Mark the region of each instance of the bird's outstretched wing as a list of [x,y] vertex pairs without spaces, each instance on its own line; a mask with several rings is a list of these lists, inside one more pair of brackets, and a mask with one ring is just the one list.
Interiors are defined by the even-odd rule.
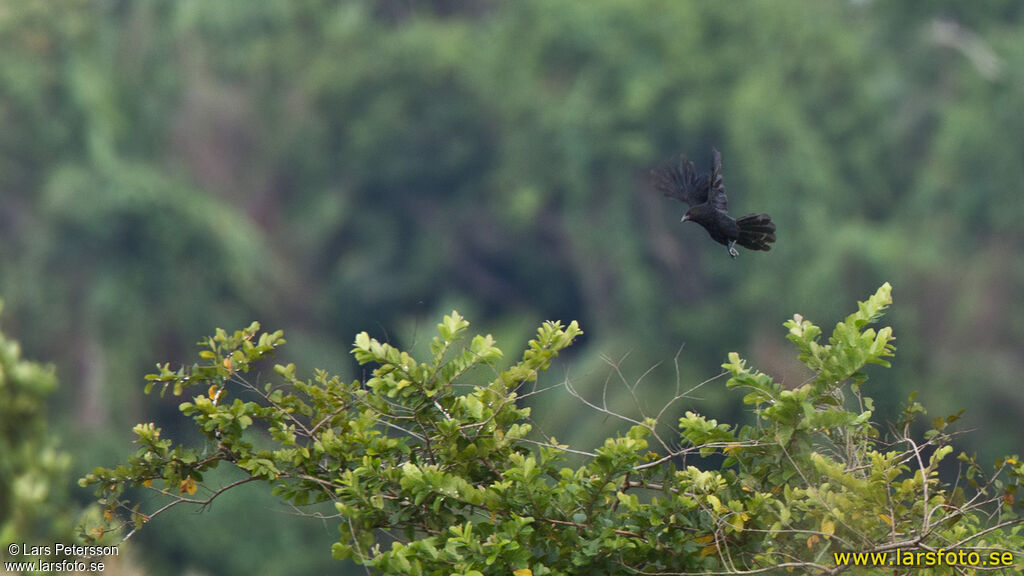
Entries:
[[723,212],[727,212],[727,197],[722,175],[722,165],[721,154],[716,148],[712,148],[713,157],[712,166],[712,171],[708,177],[709,187],[709,192],[704,196],[710,198],[710,203],[714,208]]
[[692,162],[682,155],[677,165],[663,167],[655,170],[653,174],[654,186],[666,196],[674,198],[692,206],[698,205],[707,202],[710,182],[708,173],[698,174]]

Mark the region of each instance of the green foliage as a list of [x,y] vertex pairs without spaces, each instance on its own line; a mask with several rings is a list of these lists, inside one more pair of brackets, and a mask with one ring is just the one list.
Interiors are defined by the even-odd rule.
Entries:
[[[605,378],[599,357],[631,348],[634,366],[649,366],[687,344],[679,381],[698,380],[721,364],[721,350],[750,350],[762,368],[770,360],[774,321],[797,310],[820,320],[886,278],[900,285],[905,300],[890,320],[907,339],[872,416],[890,418],[909,388],[926,381],[930,405],[954,412],[963,405],[987,433],[967,437],[987,459],[1013,445],[1022,329],[1017,296],[1024,285],[1019,188],[1024,179],[1022,3],[1017,0],[898,2],[751,2],[572,0],[321,1],[256,3],[239,0],[124,2],[38,0],[4,3],[0,13],[0,284],[25,347],[77,380],[52,402],[78,451],[118,441],[124,418],[151,420],[160,409],[141,401],[134,379],[157,355],[178,360],[209,326],[239,326],[258,311],[267,325],[288,325],[288,361],[342,368],[347,336],[378,321],[412,355],[423,319],[457,307],[506,342],[525,340],[539,317],[575,318],[588,327],[588,340],[574,347],[579,390]],[[648,168],[680,150],[698,157],[713,144],[724,150],[733,209],[769,211],[779,224],[780,241],[771,254],[734,263],[724,259],[641,181]],[[587,441],[605,418],[579,426],[566,417],[564,429],[546,428],[564,441]],[[550,394],[545,409],[567,414],[576,399]],[[163,566],[188,555],[165,534]],[[787,383],[803,377],[773,364],[773,378]],[[722,406],[726,389],[708,387],[704,399]],[[202,537],[206,558],[222,552]]]
[[[720,348],[744,346],[735,337],[763,338],[772,319],[796,308],[818,315],[891,277],[911,295],[894,320],[907,334],[928,331],[938,347],[902,347],[897,381],[922,375],[952,399],[968,375],[1008,391],[1022,323],[1007,313],[1024,277],[1017,264],[1021,155],[1023,50],[1016,29],[1023,12],[1006,0],[976,1],[968,11],[938,1],[908,8],[896,3],[783,0],[742,5],[684,0],[647,5],[619,0],[407,3],[362,0],[255,5],[237,0],[111,4],[42,0],[9,6],[0,19],[0,101],[5,129],[0,136],[0,187],[7,201],[0,233],[0,281],[21,324],[37,327],[22,338],[71,373],[86,372],[73,358],[92,357],[87,345],[104,348],[109,395],[74,403],[77,408],[138,400],[128,382],[158,342],[171,357],[203,330],[197,319],[235,326],[263,301],[286,301],[291,336],[295,352],[305,340],[336,349],[339,337],[376,322],[399,329],[468,300],[482,307],[477,320],[500,331],[528,334],[539,317],[571,317],[587,323],[590,343],[605,353],[640,334],[651,344],[633,354],[638,363],[651,364],[682,342],[706,364],[687,366],[690,378],[716,367]],[[737,267],[689,241],[698,239],[637,176],[677,150],[699,155],[712,144],[723,150],[734,208],[767,211],[777,219],[782,239],[770,256],[741,263],[759,282],[738,282]],[[979,398],[993,419],[1007,403],[1003,392]],[[731,328],[752,319],[760,329],[739,333]],[[966,349],[971,362],[947,361]]]
[[[1024,467],[1016,457],[1002,459],[989,477],[973,458],[962,454],[962,481],[952,484],[939,477],[940,465],[953,451],[947,426],[957,418],[936,419],[923,440],[915,440],[908,430],[923,408],[911,399],[901,426],[885,441],[871,417],[873,401],[860,393],[867,364],[885,365],[894,352],[890,327],[872,328],[892,302],[887,283],[835,328],[828,344],[820,344],[821,329],[798,316],[785,324],[800,359],[816,376],[792,389],[751,368],[735,353],[729,355],[727,388],[749,390],[744,401],[755,408],[756,424],[731,426],[689,411],[678,421],[679,439],[667,443],[655,432],[659,422],[646,418],[589,454],[532,433],[529,408],[518,405],[526,389],[581,332],[576,324],[544,323],[518,362],[501,372],[495,367],[502,354],[491,336],[465,337],[469,324],[455,311],[439,323],[427,357],[420,359],[364,332],[356,336],[352,353],[358,363],[372,369],[366,381],[345,382],[320,370],[309,380],[299,379],[295,365],[274,366],[280,382],[256,386],[244,377],[284,343],[281,332],[261,333],[256,323],[231,335],[221,330],[204,341],[199,363],[173,371],[165,364],[149,381],[178,395],[198,386],[201,393],[179,406],[208,441],[202,448],[177,445],[150,423],[135,427],[139,450],[121,467],[96,469],[79,482],[94,486],[111,523],[82,528],[93,536],[124,527],[135,530],[165,510],[183,503],[206,505],[225,491],[250,480],[268,484],[276,496],[297,506],[331,501],[341,535],[332,551],[335,558],[353,560],[383,574],[568,574],[792,572],[830,574],[843,570],[834,554],[968,548],[979,553],[1011,551],[1016,563],[998,568],[1005,574],[1024,568],[1019,511],[1014,498]],[[204,474],[223,463],[240,470],[241,479],[220,487],[203,486]],[[143,511],[127,488],[149,489],[169,499],[154,511]],[[924,567],[920,574],[954,574],[957,567]],[[850,573],[872,573],[871,569],[850,567]]]
[[48,431],[45,399],[58,388],[53,368],[22,359],[19,344],[0,333],[0,546],[6,559],[9,544],[51,545],[57,539],[67,540],[71,533],[72,519],[66,495],[70,456],[59,448],[56,440]]

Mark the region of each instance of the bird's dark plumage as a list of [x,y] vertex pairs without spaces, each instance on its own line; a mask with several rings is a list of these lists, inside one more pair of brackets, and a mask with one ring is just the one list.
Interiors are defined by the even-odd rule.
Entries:
[[721,156],[717,149],[712,149],[713,156],[711,172],[698,174],[692,162],[681,156],[678,165],[663,168],[655,171],[655,187],[668,197],[675,198],[691,206],[681,221],[692,221],[701,225],[715,241],[726,246],[731,257],[739,255],[733,246],[737,244],[747,249],[767,251],[771,248],[770,244],[776,241],[775,226],[768,214],[750,214],[735,220],[727,214],[727,197],[721,172],[722,167]]

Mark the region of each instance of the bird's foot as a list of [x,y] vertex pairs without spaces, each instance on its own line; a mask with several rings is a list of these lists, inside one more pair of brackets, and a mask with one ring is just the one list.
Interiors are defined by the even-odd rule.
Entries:
[[730,241],[727,246],[729,254],[730,254],[731,258],[736,258],[739,254],[739,252],[734,248],[736,241],[734,240],[735,241]]

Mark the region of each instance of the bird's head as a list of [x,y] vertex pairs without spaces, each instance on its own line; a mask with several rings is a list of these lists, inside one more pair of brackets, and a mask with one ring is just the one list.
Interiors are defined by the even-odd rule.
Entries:
[[681,220],[681,222],[693,221],[697,222],[701,222],[702,218],[705,214],[704,205],[702,204],[690,208],[684,215]]

